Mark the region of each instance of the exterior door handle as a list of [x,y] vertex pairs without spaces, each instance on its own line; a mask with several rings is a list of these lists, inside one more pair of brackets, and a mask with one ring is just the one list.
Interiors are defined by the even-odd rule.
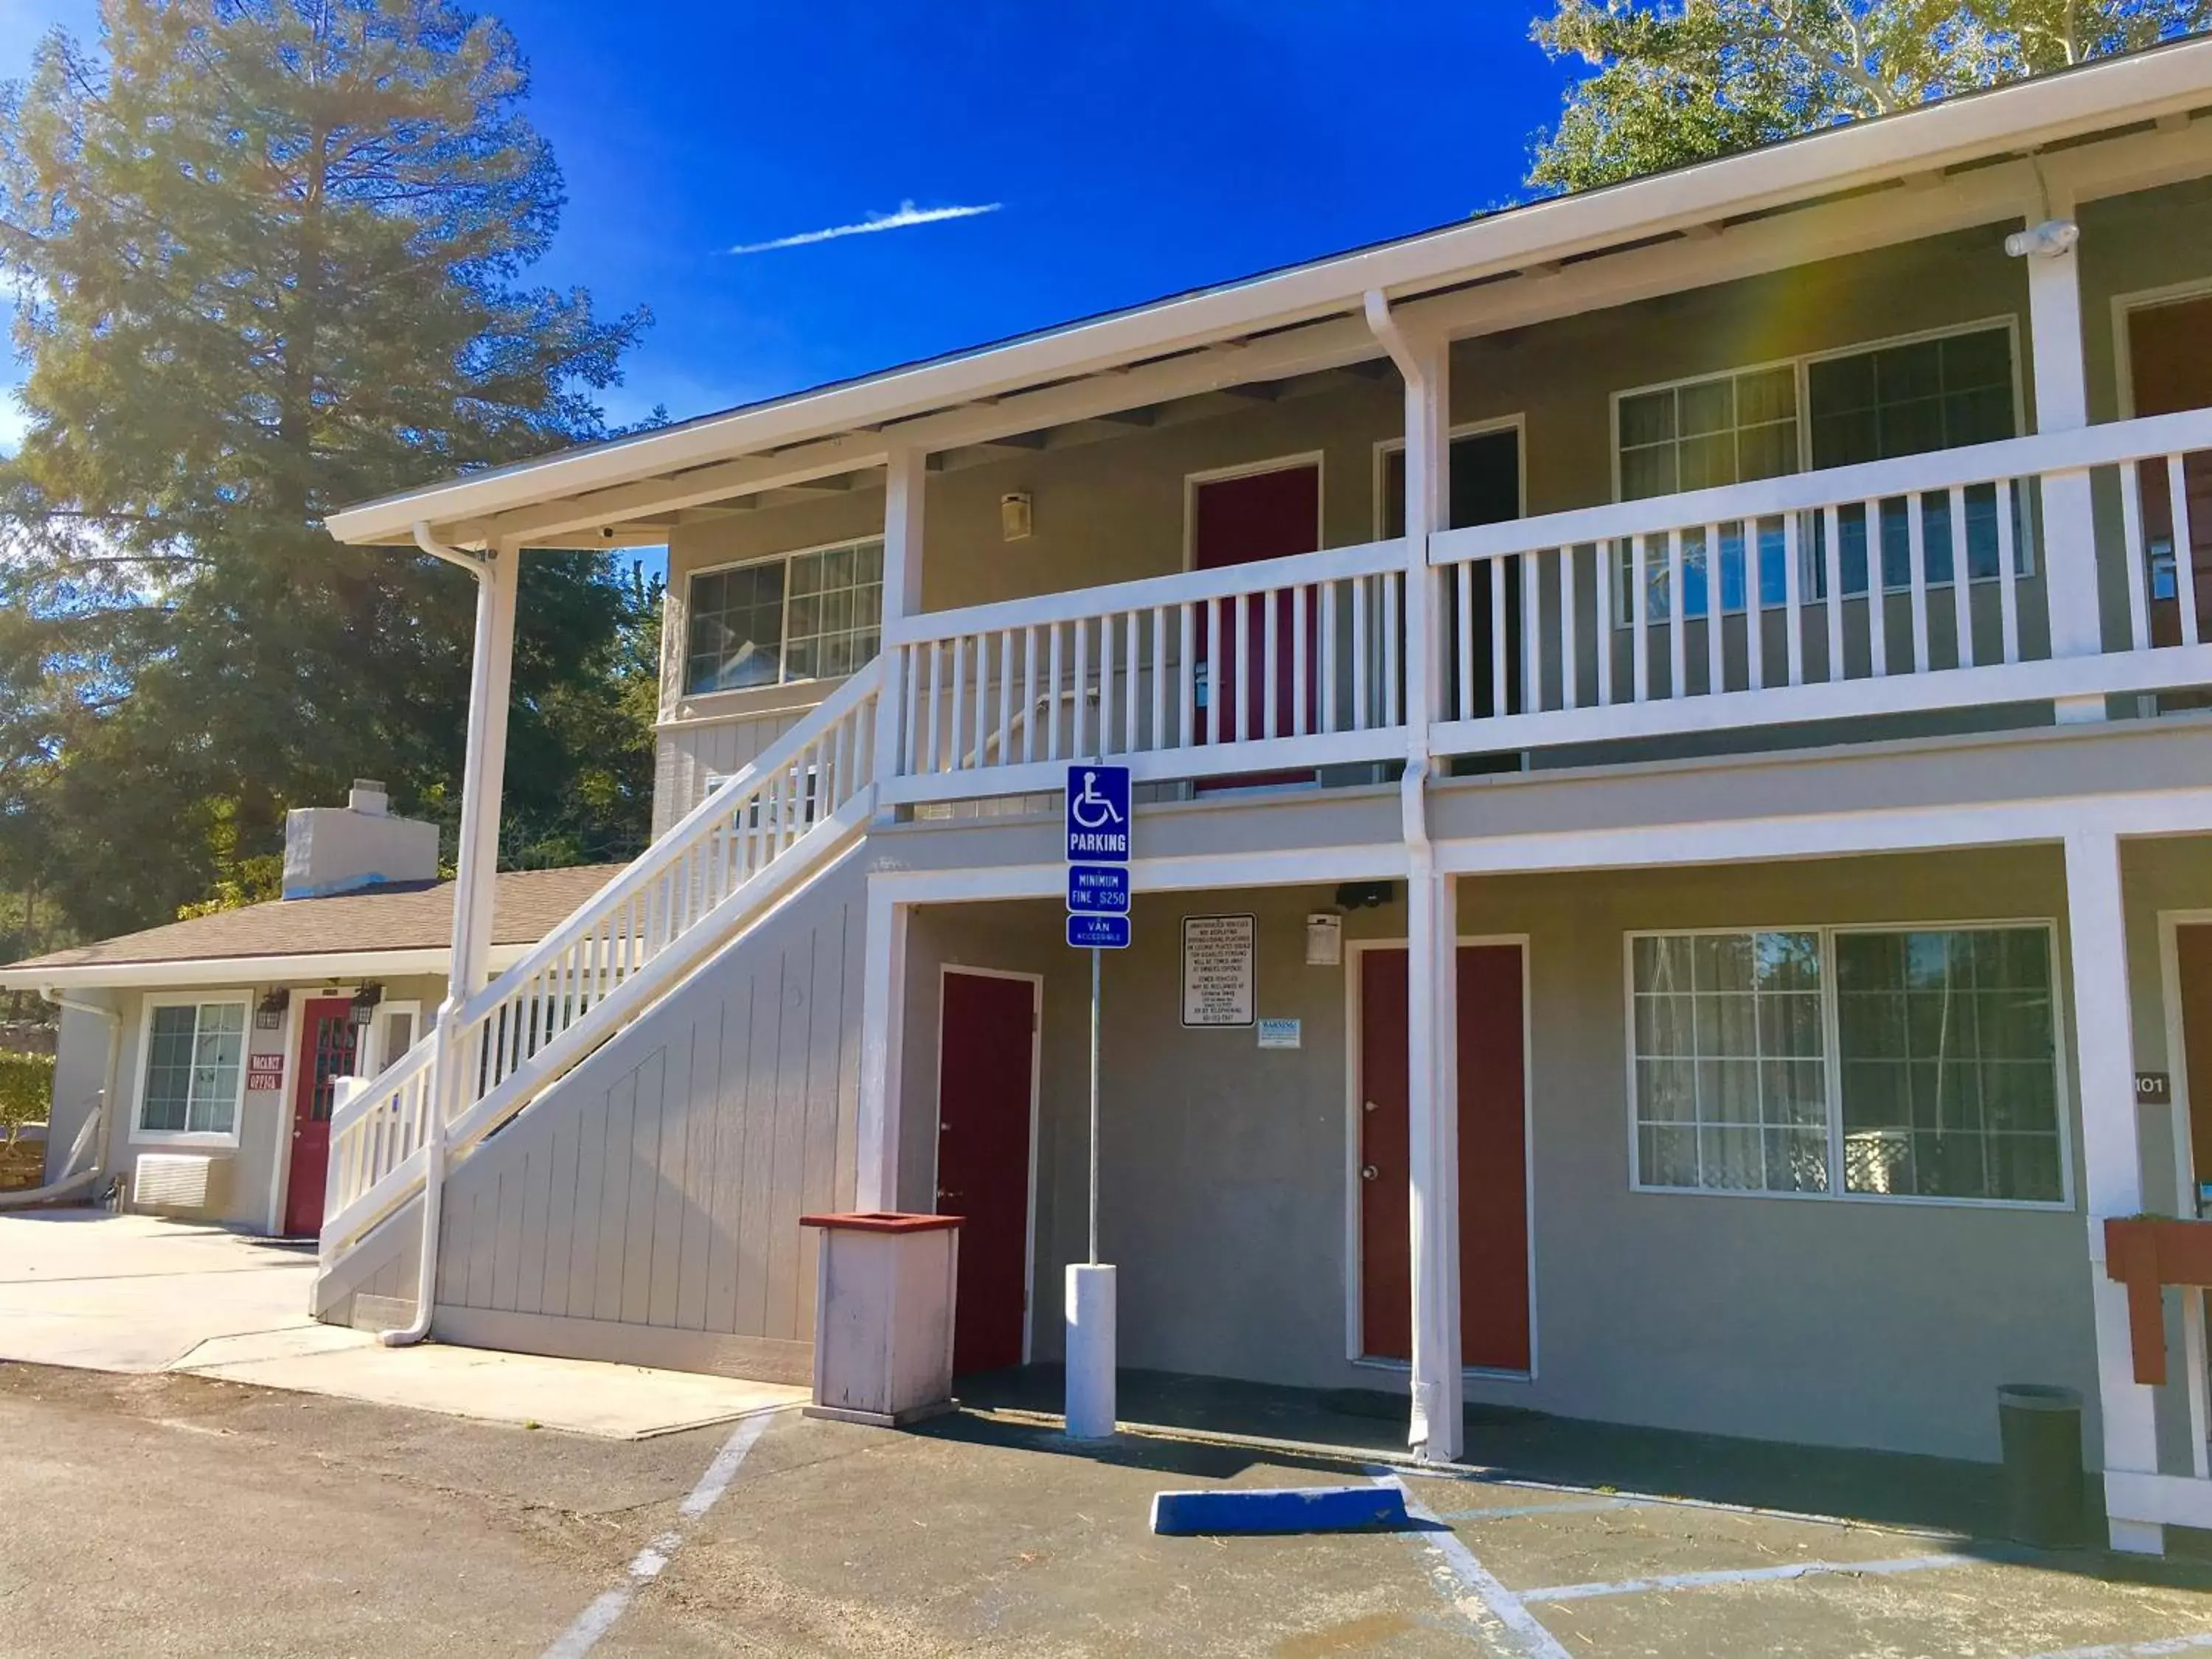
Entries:
[[1360,1172],[1362,1180],[1372,1182],[1379,1176],[1378,1166],[1370,1164],[1363,1166]]

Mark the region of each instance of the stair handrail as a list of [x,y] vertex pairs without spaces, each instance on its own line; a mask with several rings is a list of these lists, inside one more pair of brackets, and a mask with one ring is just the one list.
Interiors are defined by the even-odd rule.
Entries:
[[876,772],[872,705],[884,678],[879,655],[720,786],[514,963],[465,1001],[453,1018],[446,1077],[430,1079],[439,1032],[428,1030],[398,1061],[332,1112],[325,1238],[327,1251],[336,1227],[356,1234],[419,1181],[429,1101],[442,1102],[448,1125],[487,1129],[482,1109],[496,1092],[514,1105],[514,1085],[550,1081],[557,1059],[579,1054],[606,1023],[588,1018],[602,1003],[615,1018],[637,1000],[614,994],[649,964],[666,957],[757,882],[763,890],[784,884],[759,880],[799,846],[830,843],[864,823],[872,811]]
[[[599,920],[617,905],[633,899],[676,861],[718,833],[733,805],[750,804],[762,783],[781,772],[828,731],[873,696],[883,675],[880,655],[847,679],[838,690],[787,730],[776,742],[730,776],[528,952],[463,1004],[457,1024],[465,1029],[504,1000],[501,987],[521,983],[575,940],[588,921]],[[862,734],[864,743],[873,737],[869,730]]]

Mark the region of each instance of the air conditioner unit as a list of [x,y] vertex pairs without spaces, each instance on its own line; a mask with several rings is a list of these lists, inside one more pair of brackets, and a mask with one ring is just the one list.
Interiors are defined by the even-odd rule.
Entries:
[[209,1206],[210,1176],[215,1159],[205,1156],[147,1153],[137,1158],[131,1197],[135,1206],[150,1208],[204,1210]]

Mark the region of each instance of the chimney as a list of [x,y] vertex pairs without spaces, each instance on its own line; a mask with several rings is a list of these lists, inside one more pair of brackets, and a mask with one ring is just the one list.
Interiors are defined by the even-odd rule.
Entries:
[[287,900],[325,896],[382,884],[434,882],[438,875],[438,830],[434,823],[391,816],[386,787],[380,780],[356,779],[344,807],[293,809],[287,815],[283,897]]

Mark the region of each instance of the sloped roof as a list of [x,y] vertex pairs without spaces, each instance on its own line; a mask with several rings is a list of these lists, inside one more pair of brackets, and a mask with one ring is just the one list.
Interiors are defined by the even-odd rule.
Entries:
[[[330,896],[270,902],[169,924],[34,957],[0,969],[8,978],[32,978],[40,970],[116,966],[446,949],[450,945],[453,883],[392,884]],[[495,878],[493,945],[534,944],[568,916],[624,866],[594,865],[559,869],[501,872]]]

